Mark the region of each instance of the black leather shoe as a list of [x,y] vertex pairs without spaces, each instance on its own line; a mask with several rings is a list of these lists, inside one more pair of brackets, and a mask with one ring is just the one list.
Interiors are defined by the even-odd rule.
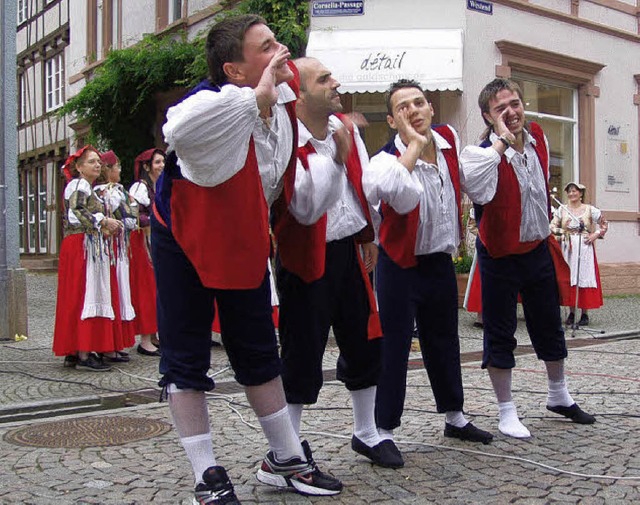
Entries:
[[596,421],[595,417],[585,412],[575,403],[569,407],[559,406],[547,406],[546,408],[550,411],[564,416],[570,419],[574,422],[580,424],[592,424]]
[[144,349],[141,345],[137,345],[137,353],[138,353],[145,356],[153,356],[157,357],[161,356],[161,354],[159,350],[151,351]]
[[393,440],[386,439],[373,447],[368,446],[354,435],[351,441],[352,450],[370,459],[376,465],[387,468],[401,468],[405,465],[401,454]]
[[493,434],[475,427],[470,421],[464,427],[460,428],[445,422],[444,437],[455,438],[466,441],[480,442],[486,445],[490,443],[493,439]]
[[589,318],[588,314],[582,313],[581,316],[580,320],[578,322],[578,326],[588,326],[589,324]]

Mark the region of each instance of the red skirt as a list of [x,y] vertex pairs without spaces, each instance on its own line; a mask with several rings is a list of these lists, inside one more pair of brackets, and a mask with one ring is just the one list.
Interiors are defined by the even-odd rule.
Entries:
[[84,246],[85,234],[75,234],[63,238],[59,257],[57,303],[53,340],[53,351],[56,356],[63,356],[75,354],[79,351],[86,352],[113,352],[134,345],[123,334],[119,306],[119,299],[115,266],[110,267],[111,304],[116,318],[95,317],[81,320],[86,287],[86,260]]
[[156,287],[153,267],[147,246],[144,231],[139,229],[131,232],[130,237],[130,284],[132,304],[136,313],[134,321],[135,334],[155,334],[157,330],[156,299]]
[[[594,249],[594,265],[596,282],[597,286],[593,288],[578,288],[578,308],[583,310],[596,309],[603,305],[603,298],[599,270],[595,248]],[[575,307],[576,295],[576,286],[570,286],[569,297],[569,302],[568,306],[572,308]]]

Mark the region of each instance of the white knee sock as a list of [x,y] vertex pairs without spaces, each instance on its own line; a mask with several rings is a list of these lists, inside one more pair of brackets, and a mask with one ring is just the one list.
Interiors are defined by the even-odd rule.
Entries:
[[202,481],[202,476],[205,470],[210,467],[216,465],[216,460],[213,454],[213,446],[210,432],[205,434],[197,435],[179,439],[182,445],[192,466],[194,474],[194,479],[196,484]]
[[387,430],[382,428],[378,428],[378,432],[380,436],[381,440],[394,440],[394,435],[393,430]]
[[504,434],[516,438],[527,438],[531,436],[529,431],[519,420],[515,404],[512,402],[501,402],[498,404],[499,408],[499,431]]
[[468,424],[468,422],[461,411],[447,411],[445,414],[446,423],[454,426],[460,428],[462,428]]
[[369,447],[373,447],[380,443],[382,440],[376,428],[374,413],[376,392],[376,386],[372,386],[368,388],[355,391],[350,391],[352,400],[354,425],[353,430],[354,435]]
[[291,420],[292,425],[295,432],[298,437],[299,437],[300,432],[301,418],[303,410],[304,404],[288,404],[288,409]]
[[216,465],[211,436],[207,404],[204,392],[188,389],[179,389],[173,384],[169,384],[167,388],[169,406],[175,427],[194,472],[195,483],[202,482],[202,474],[208,467]]
[[568,390],[565,380],[556,381],[548,380],[548,390],[547,405],[552,407],[559,406],[569,407],[575,403]]
[[272,414],[258,418],[266,437],[277,460],[283,462],[295,457],[297,457],[304,461],[306,459],[304,455],[300,441],[293,428],[288,408],[286,405],[284,408]]

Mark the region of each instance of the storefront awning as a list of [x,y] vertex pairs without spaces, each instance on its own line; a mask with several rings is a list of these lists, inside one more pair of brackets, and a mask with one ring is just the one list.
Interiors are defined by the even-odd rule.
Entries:
[[312,31],[309,36],[306,54],[320,60],[333,74],[341,84],[340,93],[384,92],[390,84],[401,78],[417,80],[426,90],[462,90],[462,29],[439,29],[415,30],[356,30]]

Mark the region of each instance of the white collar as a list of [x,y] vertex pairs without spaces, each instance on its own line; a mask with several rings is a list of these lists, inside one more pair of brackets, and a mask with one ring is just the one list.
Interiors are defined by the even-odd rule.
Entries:
[[[298,144],[300,147],[306,145],[310,140],[314,138],[310,132],[300,119],[298,119]],[[333,134],[337,130],[344,125],[338,118],[338,117],[333,114],[329,116],[327,138]],[[323,140],[315,139],[319,142],[323,142]]]
[[[447,140],[438,133],[435,130],[431,129],[432,136],[434,140],[435,144],[437,150],[451,149],[452,147]],[[407,148],[402,141],[399,134],[396,134],[394,141],[395,147],[397,148],[401,155],[404,154]]]

